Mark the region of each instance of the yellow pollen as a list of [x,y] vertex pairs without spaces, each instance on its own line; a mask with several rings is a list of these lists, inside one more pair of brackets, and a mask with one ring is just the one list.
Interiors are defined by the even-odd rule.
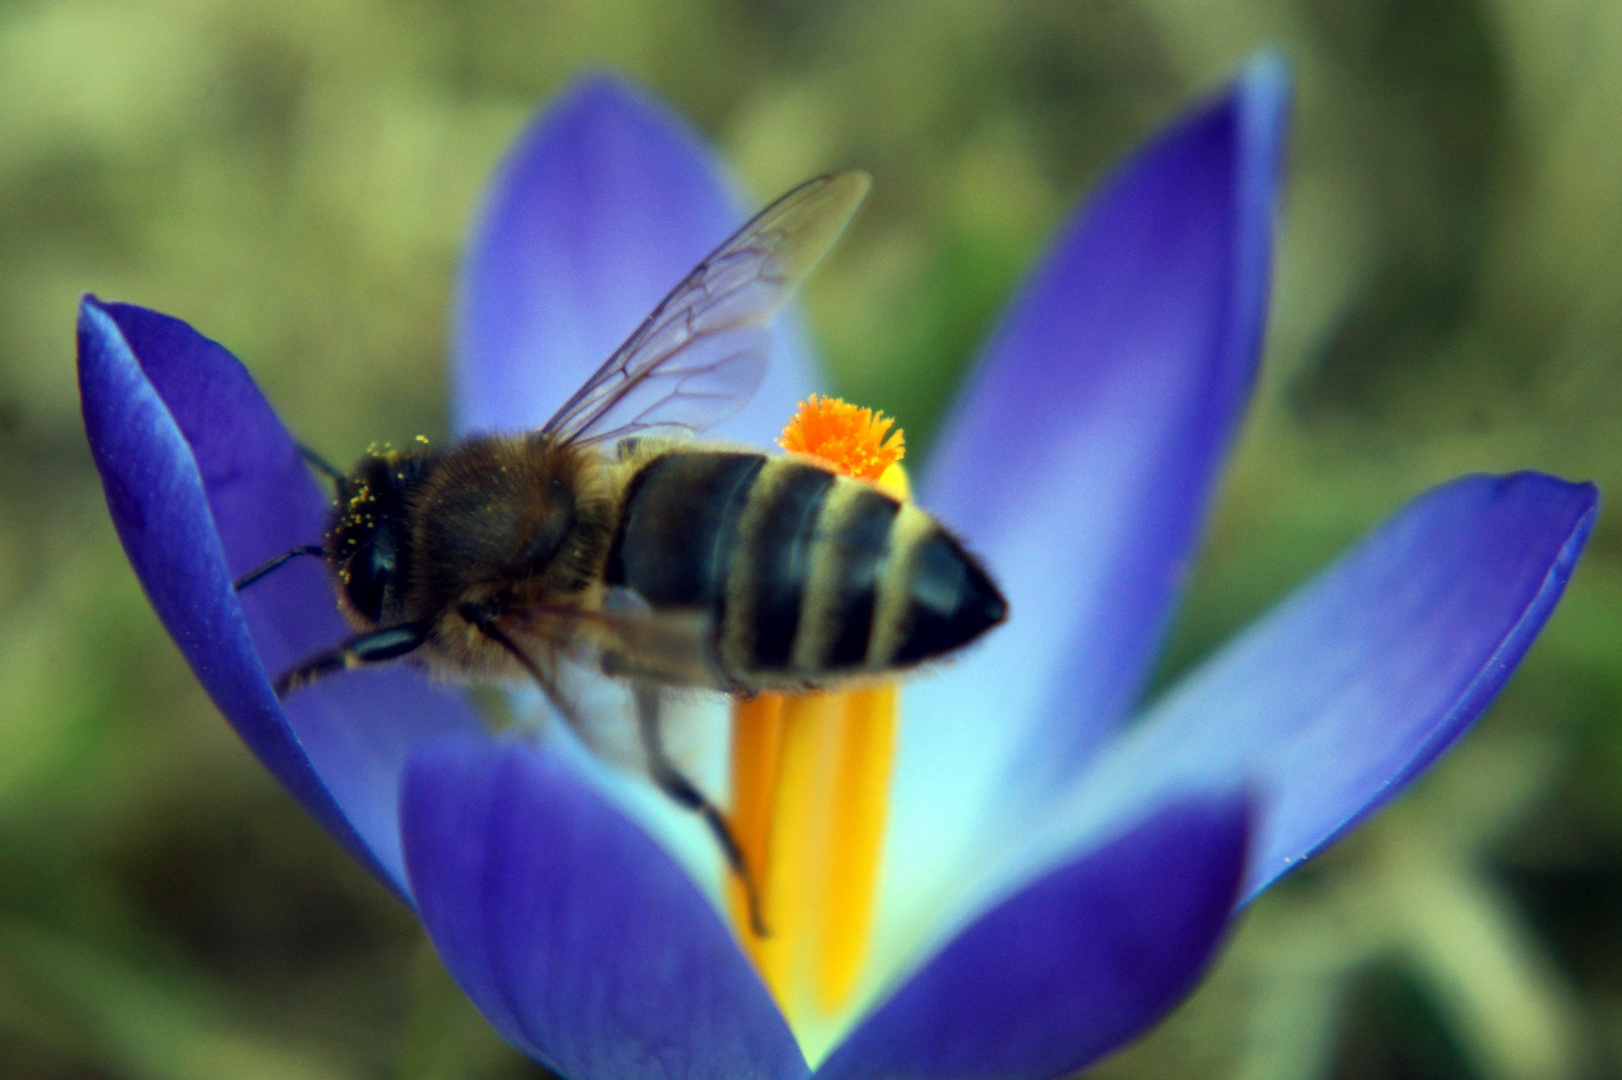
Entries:
[[891,431],[894,421],[872,410],[855,406],[837,398],[813,395],[800,404],[796,415],[784,429],[778,444],[785,450],[814,457],[845,475],[870,482],[879,480],[887,470],[904,458],[905,437],[899,429]]
[[[763,694],[733,706],[731,826],[758,885],[768,936],[753,934],[741,884],[729,882],[729,907],[738,935],[808,1051],[814,1055],[848,1015],[860,990],[873,916],[899,716],[899,689],[894,682],[876,681],[850,691],[796,695]],[[779,441],[785,450],[813,456],[844,475],[872,482],[900,499],[908,496],[907,477],[899,463],[905,441],[890,419],[835,399],[814,397],[803,403]]]

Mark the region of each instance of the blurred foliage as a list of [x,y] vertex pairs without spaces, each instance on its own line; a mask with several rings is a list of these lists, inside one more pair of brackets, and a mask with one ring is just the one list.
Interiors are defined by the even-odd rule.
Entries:
[[[293,806],[221,724],[146,606],[112,536],[77,418],[70,329],[82,290],[177,312],[242,355],[293,428],[340,460],[378,439],[443,434],[446,297],[480,181],[527,115],[579,69],[607,65],[642,78],[714,137],[759,197],[823,169],[859,164],[878,178],[872,205],[807,297],[836,385],[853,399],[896,413],[920,447],[993,319],[1063,213],[1130,145],[1266,42],[1285,48],[1299,69],[1299,100],[1267,370],[1158,678],[1180,672],[1411,495],[1459,471],[1538,467],[1620,488],[1622,439],[1622,4],[1578,0],[204,0],[7,0],[0,8],[0,748],[0,1076],[36,1078],[488,1078],[540,1075],[494,1036],[451,985],[407,913]],[[1563,607],[1508,692],[1461,751],[1368,828],[1258,902],[1206,986],[1158,1032],[1099,1069],[1108,1077],[1548,1079],[1622,1074],[1622,530],[1604,518]]]

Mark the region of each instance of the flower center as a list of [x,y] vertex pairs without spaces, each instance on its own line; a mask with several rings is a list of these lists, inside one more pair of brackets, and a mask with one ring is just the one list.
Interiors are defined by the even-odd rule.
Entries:
[[[745,948],[796,1030],[821,1026],[836,1018],[857,990],[871,927],[899,714],[899,691],[894,682],[875,682],[848,691],[797,695],[763,694],[733,706],[731,823],[743,854],[756,879],[768,935],[758,937],[751,928],[743,889],[735,880],[729,884],[729,908]],[[900,465],[905,440],[891,419],[833,398],[813,396],[802,404],[779,441],[784,450],[810,456],[844,475],[871,482],[900,499],[909,496],[907,476]]]

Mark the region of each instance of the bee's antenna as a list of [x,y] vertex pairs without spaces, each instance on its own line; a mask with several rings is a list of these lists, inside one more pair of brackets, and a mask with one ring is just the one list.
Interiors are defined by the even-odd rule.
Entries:
[[296,445],[300,456],[309,464],[324,474],[340,489],[347,475],[328,461],[322,454],[301,443]]
[[296,557],[305,556],[323,556],[326,552],[321,544],[309,544],[295,547],[274,557],[258,567],[233,581],[233,589],[238,592],[261,579]]

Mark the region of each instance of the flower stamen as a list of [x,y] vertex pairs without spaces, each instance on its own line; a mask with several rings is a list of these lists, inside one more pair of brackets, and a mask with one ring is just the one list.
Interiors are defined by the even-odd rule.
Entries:
[[[795,695],[763,694],[734,706],[731,823],[746,862],[754,870],[769,936],[752,933],[744,891],[736,880],[729,885],[729,906],[745,948],[798,1031],[837,1021],[859,987],[872,921],[899,717],[899,688],[892,682],[877,682],[849,691]],[[779,442],[786,451],[809,456],[842,474],[876,484],[898,498],[907,498],[903,435],[889,418],[834,398],[813,396],[802,404]]]

